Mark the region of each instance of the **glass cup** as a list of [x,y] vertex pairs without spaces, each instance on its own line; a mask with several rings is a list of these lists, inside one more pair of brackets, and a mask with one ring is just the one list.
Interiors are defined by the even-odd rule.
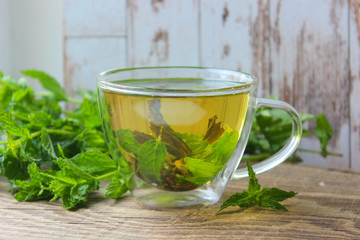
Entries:
[[99,108],[107,141],[112,157],[116,160],[125,179],[129,182],[131,194],[140,203],[151,208],[172,208],[199,205],[205,206],[216,203],[220,198],[229,180],[236,180],[248,176],[247,169],[237,169],[247,143],[252,124],[254,109],[262,106],[282,110],[290,116],[292,123],[292,131],[289,139],[282,149],[267,159],[252,166],[256,174],[264,172],[282,163],[294,152],[300,141],[302,131],[301,120],[296,110],[287,103],[277,100],[260,98],[256,97],[257,80],[254,76],[240,72],[220,69],[192,67],[154,67],[148,68],[116,69],[100,73],[97,79]]

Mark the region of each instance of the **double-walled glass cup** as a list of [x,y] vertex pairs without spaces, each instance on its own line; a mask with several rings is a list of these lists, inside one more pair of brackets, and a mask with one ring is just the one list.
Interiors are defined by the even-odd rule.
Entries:
[[300,141],[302,131],[300,118],[296,110],[287,103],[277,100],[260,98],[256,97],[257,80],[254,76],[241,72],[210,68],[182,67],[154,67],[110,70],[99,74],[97,83],[98,87],[98,99],[103,126],[110,152],[119,165],[124,177],[129,182],[132,196],[141,204],[155,208],[167,208],[214,204],[219,200],[229,180],[239,179],[248,176],[246,169],[238,169],[250,133],[254,109],[262,106],[279,109],[288,113],[292,121],[292,130],[291,135],[285,146],[272,156],[252,167],[257,174],[268,170],[282,163],[294,152]]

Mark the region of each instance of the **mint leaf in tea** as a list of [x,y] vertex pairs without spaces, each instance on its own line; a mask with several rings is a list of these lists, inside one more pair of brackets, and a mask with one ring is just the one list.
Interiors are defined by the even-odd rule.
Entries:
[[170,89],[174,92],[174,96],[156,96],[129,94],[105,89],[102,93],[105,100],[100,104],[106,104],[102,109],[107,109],[104,125],[112,145],[117,146],[132,172],[143,181],[157,188],[172,191],[185,191],[192,190],[213,180],[221,171],[229,160],[239,139],[246,115],[249,98],[249,92],[240,91],[235,94],[222,94],[216,93],[210,96],[193,96],[185,97],[176,95],[176,91],[193,91],[190,89],[218,89],[222,87],[244,87],[239,83],[199,79],[174,79],[172,80],[129,80],[119,83],[132,87],[141,86],[149,89],[158,88]]

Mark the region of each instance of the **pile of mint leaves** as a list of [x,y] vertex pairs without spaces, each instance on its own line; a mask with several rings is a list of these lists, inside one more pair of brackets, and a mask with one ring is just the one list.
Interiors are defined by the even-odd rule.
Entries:
[[[35,70],[26,70],[21,72],[25,77],[16,80],[11,77],[0,72],[0,174],[9,181],[15,199],[19,201],[30,201],[44,199],[52,201],[60,198],[65,209],[75,209],[82,206],[86,202],[90,191],[99,190],[101,180],[110,180],[105,190],[105,197],[115,199],[120,197],[129,190],[129,177],[121,173],[121,160],[113,159],[110,155],[104,134],[97,104],[96,94],[91,91],[79,91],[80,100],[71,98],[54,78],[43,72]],[[251,161],[259,161],[269,156],[280,149],[289,137],[291,130],[291,122],[286,115],[280,111],[263,108],[256,109],[253,125],[244,159]],[[319,138],[321,145],[321,150],[317,152],[324,156],[337,154],[327,152],[327,144],[333,134],[331,126],[324,115],[320,114],[317,118],[309,114],[301,114],[302,122],[316,120],[315,135]],[[35,92],[27,80],[37,80],[44,87],[44,92]],[[235,194],[226,201],[220,210],[232,205],[240,198]],[[291,193],[286,194],[280,193],[285,196],[281,198],[271,198],[271,193],[266,199],[279,202],[296,194]],[[249,190],[253,189],[250,184],[257,181],[249,163],[248,168],[250,178]],[[76,104],[76,109],[72,111],[64,110],[67,103]],[[262,205],[251,200],[241,200],[249,203],[239,207],[257,205]],[[261,206],[283,209],[275,203]],[[300,161],[299,155],[294,154],[290,161]],[[310,135],[310,131],[304,130],[302,135],[306,137]],[[260,185],[256,185],[254,191],[261,192]],[[272,190],[278,193],[282,190]],[[303,149],[303,151],[317,151]],[[246,195],[239,193],[242,197]]]

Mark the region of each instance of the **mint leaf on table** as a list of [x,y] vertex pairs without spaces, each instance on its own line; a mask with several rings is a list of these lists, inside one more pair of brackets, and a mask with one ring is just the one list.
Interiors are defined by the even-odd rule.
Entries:
[[128,191],[129,189],[127,182],[121,177],[117,177],[119,178],[114,179],[107,187],[105,190],[105,197],[113,199],[116,199],[120,197]]
[[314,132],[318,138],[321,144],[321,155],[325,157],[328,155],[327,146],[330,139],[332,138],[333,134],[333,130],[325,115],[321,114],[319,114],[316,121],[316,127],[314,128]]
[[261,188],[261,187],[249,162],[247,162],[247,166],[249,175],[249,183],[248,190],[240,193],[236,193],[232,195],[224,202],[220,208],[217,213],[221,212],[221,211],[230,206],[237,206],[242,209],[246,209],[253,206],[257,206],[279,210],[288,211],[285,207],[278,202],[280,202],[296,195],[296,193],[292,191],[288,192],[277,188]]
[[65,100],[67,99],[67,95],[65,91],[55,79],[49,75],[43,72],[36,70],[23,70],[25,71],[21,71],[24,75],[33,78],[38,79],[43,88],[48,90],[52,92],[57,100]]

